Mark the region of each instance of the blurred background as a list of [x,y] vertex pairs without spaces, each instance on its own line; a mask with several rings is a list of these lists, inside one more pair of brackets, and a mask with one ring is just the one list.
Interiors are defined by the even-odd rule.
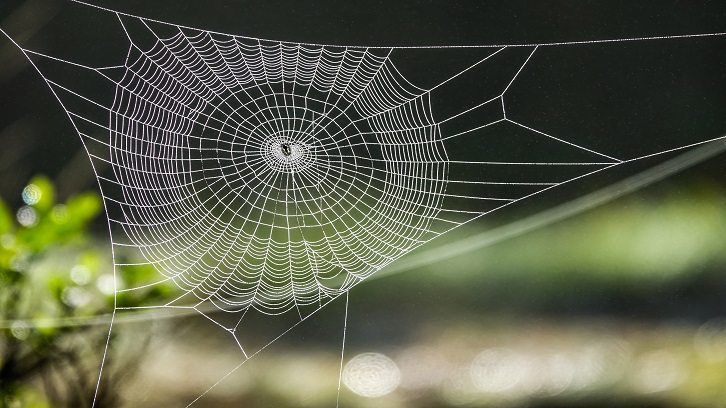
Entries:
[[[333,407],[416,407],[721,407],[726,399],[726,169],[722,153],[624,196],[613,190],[608,203],[553,223],[538,214],[656,165],[658,161],[597,176],[482,218],[416,251],[350,292],[343,373],[338,395],[345,303],[342,297],[276,341],[238,369],[240,357],[232,338],[201,316],[159,310],[119,313],[111,337],[108,332],[113,302],[113,272],[108,229],[93,172],[77,135],[47,86],[10,41],[2,37],[0,47],[0,407],[85,407],[93,400],[101,360],[107,340],[110,345],[97,402],[98,407],[184,407],[230,373],[193,407]],[[533,43],[700,33],[726,32],[725,6],[692,2],[553,2],[528,6],[484,2],[468,6],[410,2],[374,3],[212,1],[203,3],[94,1],[94,3],[145,17],[234,34],[312,43],[397,45]],[[513,90],[513,114],[554,135],[584,134],[592,146],[634,157],[725,135],[726,129],[726,40],[714,37],[700,40],[673,40],[673,48],[656,44],[589,46],[542,53],[532,77],[522,76]],[[9,0],[0,5],[0,27],[26,48],[94,65],[111,65],[127,45],[94,9],[58,0]],[[451,257],[417,258],[440,246],[455,245],[476,236],[476,249]],[[287,327],[285,321],[258,321],[250,337],[264,344]],[[125,306],[142,306],[167,296],[164,287],[136,296],[116,299]],[[132,286],[157,272],[137,268],[117,284]],[[526,233],[496,234],[521,219],[530,220]],[[637,87],[655,77],[668,86]]]

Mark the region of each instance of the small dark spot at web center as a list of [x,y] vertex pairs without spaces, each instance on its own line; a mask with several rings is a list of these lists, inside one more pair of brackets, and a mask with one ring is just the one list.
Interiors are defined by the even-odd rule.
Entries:
[[286,156],[290,156],[291,154],[291,145],[288,143],[283,143],[281,146],[281,150],[282,154]]

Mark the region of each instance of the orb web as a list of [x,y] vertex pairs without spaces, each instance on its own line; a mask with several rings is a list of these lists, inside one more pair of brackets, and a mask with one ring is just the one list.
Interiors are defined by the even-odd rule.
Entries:
[[[322,45],[264,40],[189,28],[102,9],[116,17],[129,42],[126,53],[115,66],[93,67],[28,50],[16,44],[40,73],[70,118],[94,167],[107,211],[113,247],[127,254],[113,260],[129,276],[115,276],[115,298],[173,285],[176,289],[161,303],[132,308],[117,302],[113,312],[132,309],[186,308],[200,314],[231,334],[246,361],[280,337],[254,350],[247,347],[241,323],[249,311],[265,315],[293,315],[295,322],[282,335],[342,294],[346,299],[345,325],[349,290],[407,253],[448,232],[502,208],[592,174],[719,139],[725,136],[647,145],[648,151],[638,155],[589,147],[586,138],[545,133],[519,115],[510,114],[510,90],[542,47],[716,36],[723,33],[562,43],[463,47],[371,47]],[[156,280],[119,285],[138,268],[153,267]],[[426,61],[436,67],[417,80],[409,79],[411,61]],[[344,373],[341,359],[339,387]]]
[[430,225],[440,209],[446,185],[446,153],[425,94],[406,82],[382,52],[247,41],[231,37],[215,38],[205,31],[187,35],[179,31],[175,36],[159,40],[148,50],[133,48],[125,66],[124,77],[118,82],[110,121],[112,166],[122,191],[123,231],[151,264],[187,294],[230,311],[252,307],[265,313],[283,313],[293,308],[315,305],[338,295],[431,236]]

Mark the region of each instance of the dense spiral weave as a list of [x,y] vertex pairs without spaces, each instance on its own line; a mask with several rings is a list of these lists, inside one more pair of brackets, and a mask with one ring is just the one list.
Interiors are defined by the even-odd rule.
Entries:
[[111,161],[122,192],[123,231],[158,272],[201,301],[210,300],[225,310],[244,310],[251,306],[264,313],[283,313],[295,307],[321,305],[429,238],[431,222],[439,211],[447,177],[446,154],[425,93],[407,82],[389,61],[385,51],[255,42],[203,32],[177,33],[145,50],[132,46],[111,112]]

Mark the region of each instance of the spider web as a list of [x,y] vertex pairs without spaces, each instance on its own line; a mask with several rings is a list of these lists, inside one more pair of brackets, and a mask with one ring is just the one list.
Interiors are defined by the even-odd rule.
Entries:
[[[245,344],[244,321],[252,315],[291,315],[299,323],[370,276],[411,251],[456,228],[492,212],[568,182],[638,159],[617,157],[545,133],[507,116],[507,92],[541,45],[467,47],[467,62],[443,80],[423,86],[410,82],[396,64],[412,51],[402,47],[350,47],[271,41],[194,29],[114,12],[129,41],[128,51],[119,66],[91,67],[21,48],[45,79],[71,119],[93,163],[109,164],[111,175],[97,175],[109,218],[113,247],[139,254],[113,263],[129,270],[153,266],[159,279],[116,289],[116,294],[142,293],[167,284],[177,289],[164,303],[143,307],[193,310],[228,332],[247,359],[271,343],[252,349]],[[477,81],[475,101],[460,102],[457,90],[470,88]],[[107,98],[91,98],[90,87],[104,90]],[[446,48],[424,46],[417,51],[436,53]],[[497,149],[497,144],[517,145],[518,149]],[[82,74],[84,86],[68,79]],[[115,311],[134,308],[117,304]]]

